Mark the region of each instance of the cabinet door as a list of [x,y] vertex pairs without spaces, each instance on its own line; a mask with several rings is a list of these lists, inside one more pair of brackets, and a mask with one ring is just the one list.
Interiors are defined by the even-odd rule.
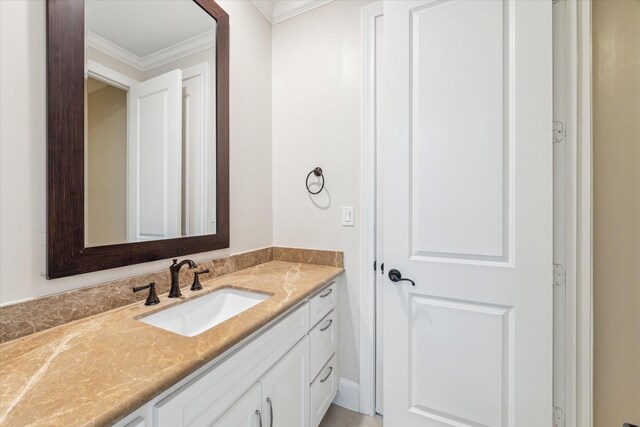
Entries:
[[264,415],[265,427],[289,427],[294,426],[307,427],[309,423],[309,350],[308,337],[306,336],[279,361],[260,381],[262,385],[262,410]]
[[260,409],[261,403],[261,388],[260,383],[256,383],[237,401],[214,422],[210,427],[258,427],[262,425],[261,420],[262,414]]

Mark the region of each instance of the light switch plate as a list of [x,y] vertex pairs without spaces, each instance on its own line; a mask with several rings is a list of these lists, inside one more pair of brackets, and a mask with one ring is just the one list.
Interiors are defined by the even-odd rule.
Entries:
[[342,226],[350,226],[350,227],[354,226],[354,212],[353,207],[342,207]]

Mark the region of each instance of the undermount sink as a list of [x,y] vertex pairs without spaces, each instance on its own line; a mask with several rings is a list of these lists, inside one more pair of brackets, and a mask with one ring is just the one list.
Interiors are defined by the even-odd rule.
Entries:
[[184,336],[193,337],[258,304],[267,299],[270,295],[230,288],[224,288],[206,295],[195,298],[137,320]]

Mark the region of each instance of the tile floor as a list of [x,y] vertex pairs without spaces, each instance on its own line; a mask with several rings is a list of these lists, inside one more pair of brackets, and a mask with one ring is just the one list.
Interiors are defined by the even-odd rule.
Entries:
[[382,427],[383,425],[382,418],[377,416],[375,417],[366,416],[346,409],[336,405],[332,404],[325,415],[319,426],[320,427]]

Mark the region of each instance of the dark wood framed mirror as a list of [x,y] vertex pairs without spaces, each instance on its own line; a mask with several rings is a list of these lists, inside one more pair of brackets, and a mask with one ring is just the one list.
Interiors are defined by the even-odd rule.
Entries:
[[[213,19],[211,32],[215,35],[215,42],[211,47],[215,59],[213,68],[211,109],[203,109],[203,120],[212,122],[211,155],[205,159],[211,160],[210,200],[203,206],[215,226],[213,233],[206,233],[212,228],[205,228],[193,233],[185,233],[185,212],[176,222],[178,229],[175,233],[145,240],[140,229],[133,233],[128,225],[122,241],[115,243],[106,240],[90,242],[88,238],[87,177],[87,112],[87,50],[85,20],[85,2],[81,0],[47,0],[47,7],[47,235],[47,277],[51,279],[229,247],[229,19],[227,14],[214,0],[191,0],[198,11]],[[139,198],[137,203],[153,213],[158,206]],[[143,187],[136,187],[139,193],[153,188],[151,183]],[[132,218],[141,216],[140,212],[129,215],[130,207],[127,203],[127,214]],[[185,186],[182,182],[181,198],[184,209]],[[125,192],[128,204],[132,192],[128,186]],[[160,177],[155,182],[167,184],[169,179]],[[180,160],[185,165],[186,155],[179,154]],[[126,128],[132,128],[129,114]],[[181,202],[177,198],[173,205],[179,206]],[[132,98],[128,93],[124,99]],[[151,8],[152,2],[145,2]],[[187,41],[194,45],[190,37]],[[138,149],[139,157],[144,157]],[[97,198],[106,199],[99,194]]]

